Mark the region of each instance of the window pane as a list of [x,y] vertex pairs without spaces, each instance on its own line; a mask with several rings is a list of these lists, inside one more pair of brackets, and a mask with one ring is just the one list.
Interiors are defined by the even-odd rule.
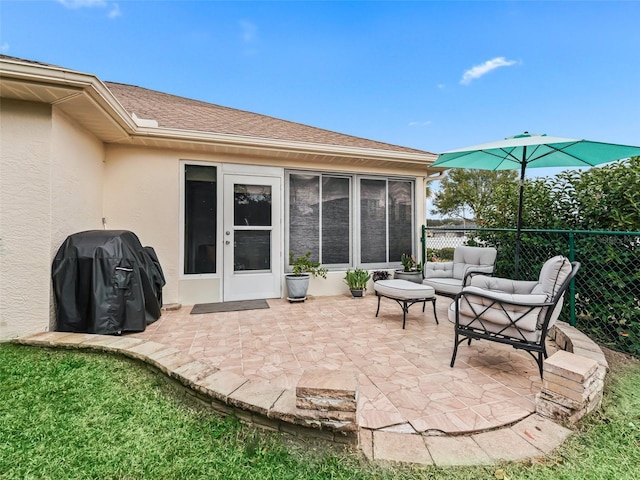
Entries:
[[313,175],[291,174],[289,178],[289,247],[295,257],[303,255],[311,250],[311,261],[319,261],[319,218],[319,176]]
[[271,270],[271,231],[267,230],[235,230],[234,266],[234,271],[267,270]]
[[392,262],[400,261],[402,253],[411,254],[413,245],[412,238],[412,216],[413,212],[412,197],[412,183],[405,181],[389,181],[388,205],[389,227],[389,261]]
[[323,177],[322,182],[322,264],[348,264],[350,260],[350,183],[349,178]]
[[217,176],[216,167],[193,165],[185,165],[185,231],[184,274],[216,273],[216,240],[217,208]]
[[271,207],[272,197],[271,186],[239,184],[234,184],[234,226],[271,226],[272,218],[272,211]]
[[361,263],[382,263],[387,262],[386,253],[386,180],[380,180],[362,179],[360,183],[360,204],[361,258]]

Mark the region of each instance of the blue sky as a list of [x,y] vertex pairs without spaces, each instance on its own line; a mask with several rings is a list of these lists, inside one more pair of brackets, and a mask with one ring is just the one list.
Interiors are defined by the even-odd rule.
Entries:
[[0,51],[5,54],[49,63],[97,75],[101,80],[122,82],[359,136],[435,152],[492,141],[526,131],[640,146],[640,2],[426,1],[220,2],[216,1],[4,0],[0,1]]

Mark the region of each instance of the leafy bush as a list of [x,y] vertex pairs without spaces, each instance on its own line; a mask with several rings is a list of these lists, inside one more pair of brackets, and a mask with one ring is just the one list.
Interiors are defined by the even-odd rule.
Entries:
[[[640,156],[630,159],[583,171],[567,171],[552,177],[526,180],[524,200],[519,277],[523,279],[536,279],[543,261],[554,255],[562,254],[581,262],[582,267],[575,281],[577,327],[596,340],[615,349],[640,356],[640,269],[640,201]],[[481,223],[489,228],[513,228],[516,224],[517,201],[518,195],[511,184],[503,184],[493,192],[492,208],[483,209],[485,216]],[[498,250],[496,276],[513,276],[515,249],[515,231],[492,231],[478,233],[477,237],[486,244],[496,246]],[[561,232],[530,232],[526,229],[546,229],[573,230],[572,234]],[[603,231],[625,232],[629,235],[602,235]]]
[[454,254],[454,248],[447,247],[439,249],[428,249],[427,254],[427,261],[452,261]]

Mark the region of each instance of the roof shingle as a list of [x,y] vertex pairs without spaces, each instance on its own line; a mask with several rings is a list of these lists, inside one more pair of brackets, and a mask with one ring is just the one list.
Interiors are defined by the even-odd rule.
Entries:
[[329,145],[423,154],[429,154],[429,152],[348,135],[263,115],[226,107],[121,83],[105,82],[107,87],[130,114],[134,113],[140,118],[158,121],[158,126],[164,128],[237,135]]

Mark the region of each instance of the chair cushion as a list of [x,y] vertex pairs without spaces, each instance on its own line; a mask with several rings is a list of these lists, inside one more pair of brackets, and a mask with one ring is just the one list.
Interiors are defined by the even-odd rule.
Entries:
[[546,261],[541,269],[539,277],[539,282],[540,286],[536,293],[545,293],[550,300],[558,291],[564,282],[571,273],[572,269],[572,266],[569,260],[565,256],[558,255]]
[[427,262],[425,266],[425,277],[442,278],[452,278],[453,274],[454,262]]
[[489,292],[472,286],[463,288],[465,295],[460,300],[461,325],[465,325],[462,315],[470,321],[478,314],[482,313],[483,323],[493,323],[504,326],[511,325],[511,321],[518,320],[516,324],[518,328],[534,332],[537,328],[539,315],[543,309],[500,303],[496,303],[494,300],[473,295],[474,292],[485,294],[490,293],[492,297],[499,301],[537,303],[545,303],[547,299],[545,294],[512,294],[493,291]]
[[457,246],[454,251],[454,256],[453,263],[464,263],[476,265],[486,265],[493,264],[495,261],[497,252],[495,248],[488,247]]
[[[525,340],[529,342],[539,342],[541,335],[541,330],[530,331],[522,329],[520,330],[513,327],[486,321],[481,322],[470,317],[463,316],[461,312],[460,317],[460,323],[461,325],[488,331],[492,333],[506,336],[520,340]],[[448,310],[448,318],[451,323],[455,323],[455,302],[452,302]]]
[[422,283],[433,288],[437,292],[446,294],[453,295],[457,294],[462,288],[462,280],[450,277],[439,277],[433,278],[425,278]]
[[429,299],[434,297],[435,293],[434,289],[430,286],[399,279],[392,279],[388,280],[379,280],[374,283],[374,288],[375,292],[387,297],[403,300],[420,299]]
[[469,285],[488,290],[516,294],[542,293],[544,292],[535,291],[539,284],[537,281],[518,281],[510,279],[480,275],[477,275],[472,277]]

